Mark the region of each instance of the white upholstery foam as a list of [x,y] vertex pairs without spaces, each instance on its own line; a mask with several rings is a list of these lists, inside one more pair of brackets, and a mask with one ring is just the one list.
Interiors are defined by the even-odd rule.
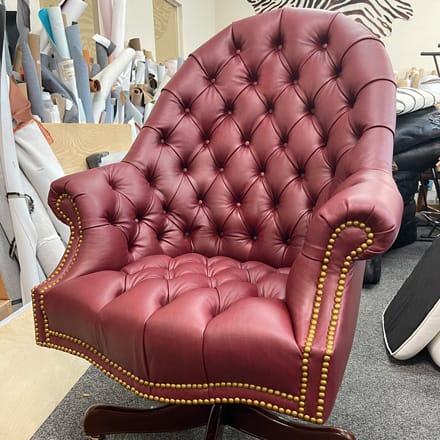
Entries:
[[[386,333],[384,330],[385,342],[388,350],[393,357],[399,360],[406,360],[413,357],[429,344],[432,339],[440,332],[440,300],[438,300],[434,306],[417,328],[411,335],[396,351],[392,352],[387,341]],[[438,359],[440,364],[440,338],[438,338]]]
[[439,332],[431,341],[428,345],[428,350],[432,358],[436,365],[440,366],[440,330]]

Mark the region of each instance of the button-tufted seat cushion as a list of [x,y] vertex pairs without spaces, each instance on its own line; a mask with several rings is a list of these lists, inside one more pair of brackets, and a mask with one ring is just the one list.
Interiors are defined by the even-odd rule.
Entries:
[[165,88],[148,121],[122,163],[64,177],[52,184],[49,202],[59,217],[71,227],[71,238],[64,257],[52,275],[33,291],[37,343],[78,354],[136,393],[161,402],[200,404],[217,403],[244,403],[273,409],[321,424],[331,412],[353,340],[364,266],[362,260],[387,250],[397,234],[402,209],[400,196],[390,175],[395,117],[395,89],[391,67],[381,42],[362,27],[343,15],[317,11],[285,9],[259,15],[234,23],[193,53]]

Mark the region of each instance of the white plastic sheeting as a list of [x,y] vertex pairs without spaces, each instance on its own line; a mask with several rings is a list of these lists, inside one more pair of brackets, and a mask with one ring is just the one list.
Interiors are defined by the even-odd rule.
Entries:
[[[0,75],[0,125],[1,129],[0,144],[0,154],[4,180],[13,232],[17,249],[17,253],[20,264],[20,275],[21,295],[24,304],[31,301],[31,289],[42,280],[36,253],[37,241],[37,232],[31,219],[27,201],[24,195],[24,189],[20,175],[13,131],[9,101],[9,76],[7,75],[5,62],[3,62],[3,55],[7,49],[5,39],[2,38],[2,59]],[[5,7],[0,4],[0,15],[3,24],[5,16]]]

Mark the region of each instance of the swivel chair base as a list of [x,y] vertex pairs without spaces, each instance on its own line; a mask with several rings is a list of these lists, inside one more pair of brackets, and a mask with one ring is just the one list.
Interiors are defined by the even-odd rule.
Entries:
[[136,409],[99,405],[89,408],[85,416],[84,425],[86,434],[92,438],[104,440],[106,434],[131,433],[147,433],[174,432],[203,426],[207,426],[204,440],[221,440],[224,426],[229,426],[260,439],[269,440],[355,440],[353,434],[340,428],[325,426],[315,426],[308,424],[295,422],[279,416],[275,413],[267,410],[250,406],[237,404],[216,404],[212,405],[189,406],[185,405],[168,405],[151,409]]

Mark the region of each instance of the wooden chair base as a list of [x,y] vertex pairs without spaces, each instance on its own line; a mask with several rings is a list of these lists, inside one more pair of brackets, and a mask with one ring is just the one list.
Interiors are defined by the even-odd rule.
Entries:
[[302,423],[298,423],[282,418],[275,413],[260,408],[243,405],[202,405],[198,406],[176,405],[171,405],[150,409],[137,409],[97,405],[90,408],[85,415],[84,426],[86,434],[93,438],[104,439],[106,434],[132,433],[155,433],[174,432],[197,427],[206,426],[205,440],[222,440],[223,426],[229,426],[260,439],[271,440],[355,440],[353,434],[348,431],[334,427],[315,426]]

